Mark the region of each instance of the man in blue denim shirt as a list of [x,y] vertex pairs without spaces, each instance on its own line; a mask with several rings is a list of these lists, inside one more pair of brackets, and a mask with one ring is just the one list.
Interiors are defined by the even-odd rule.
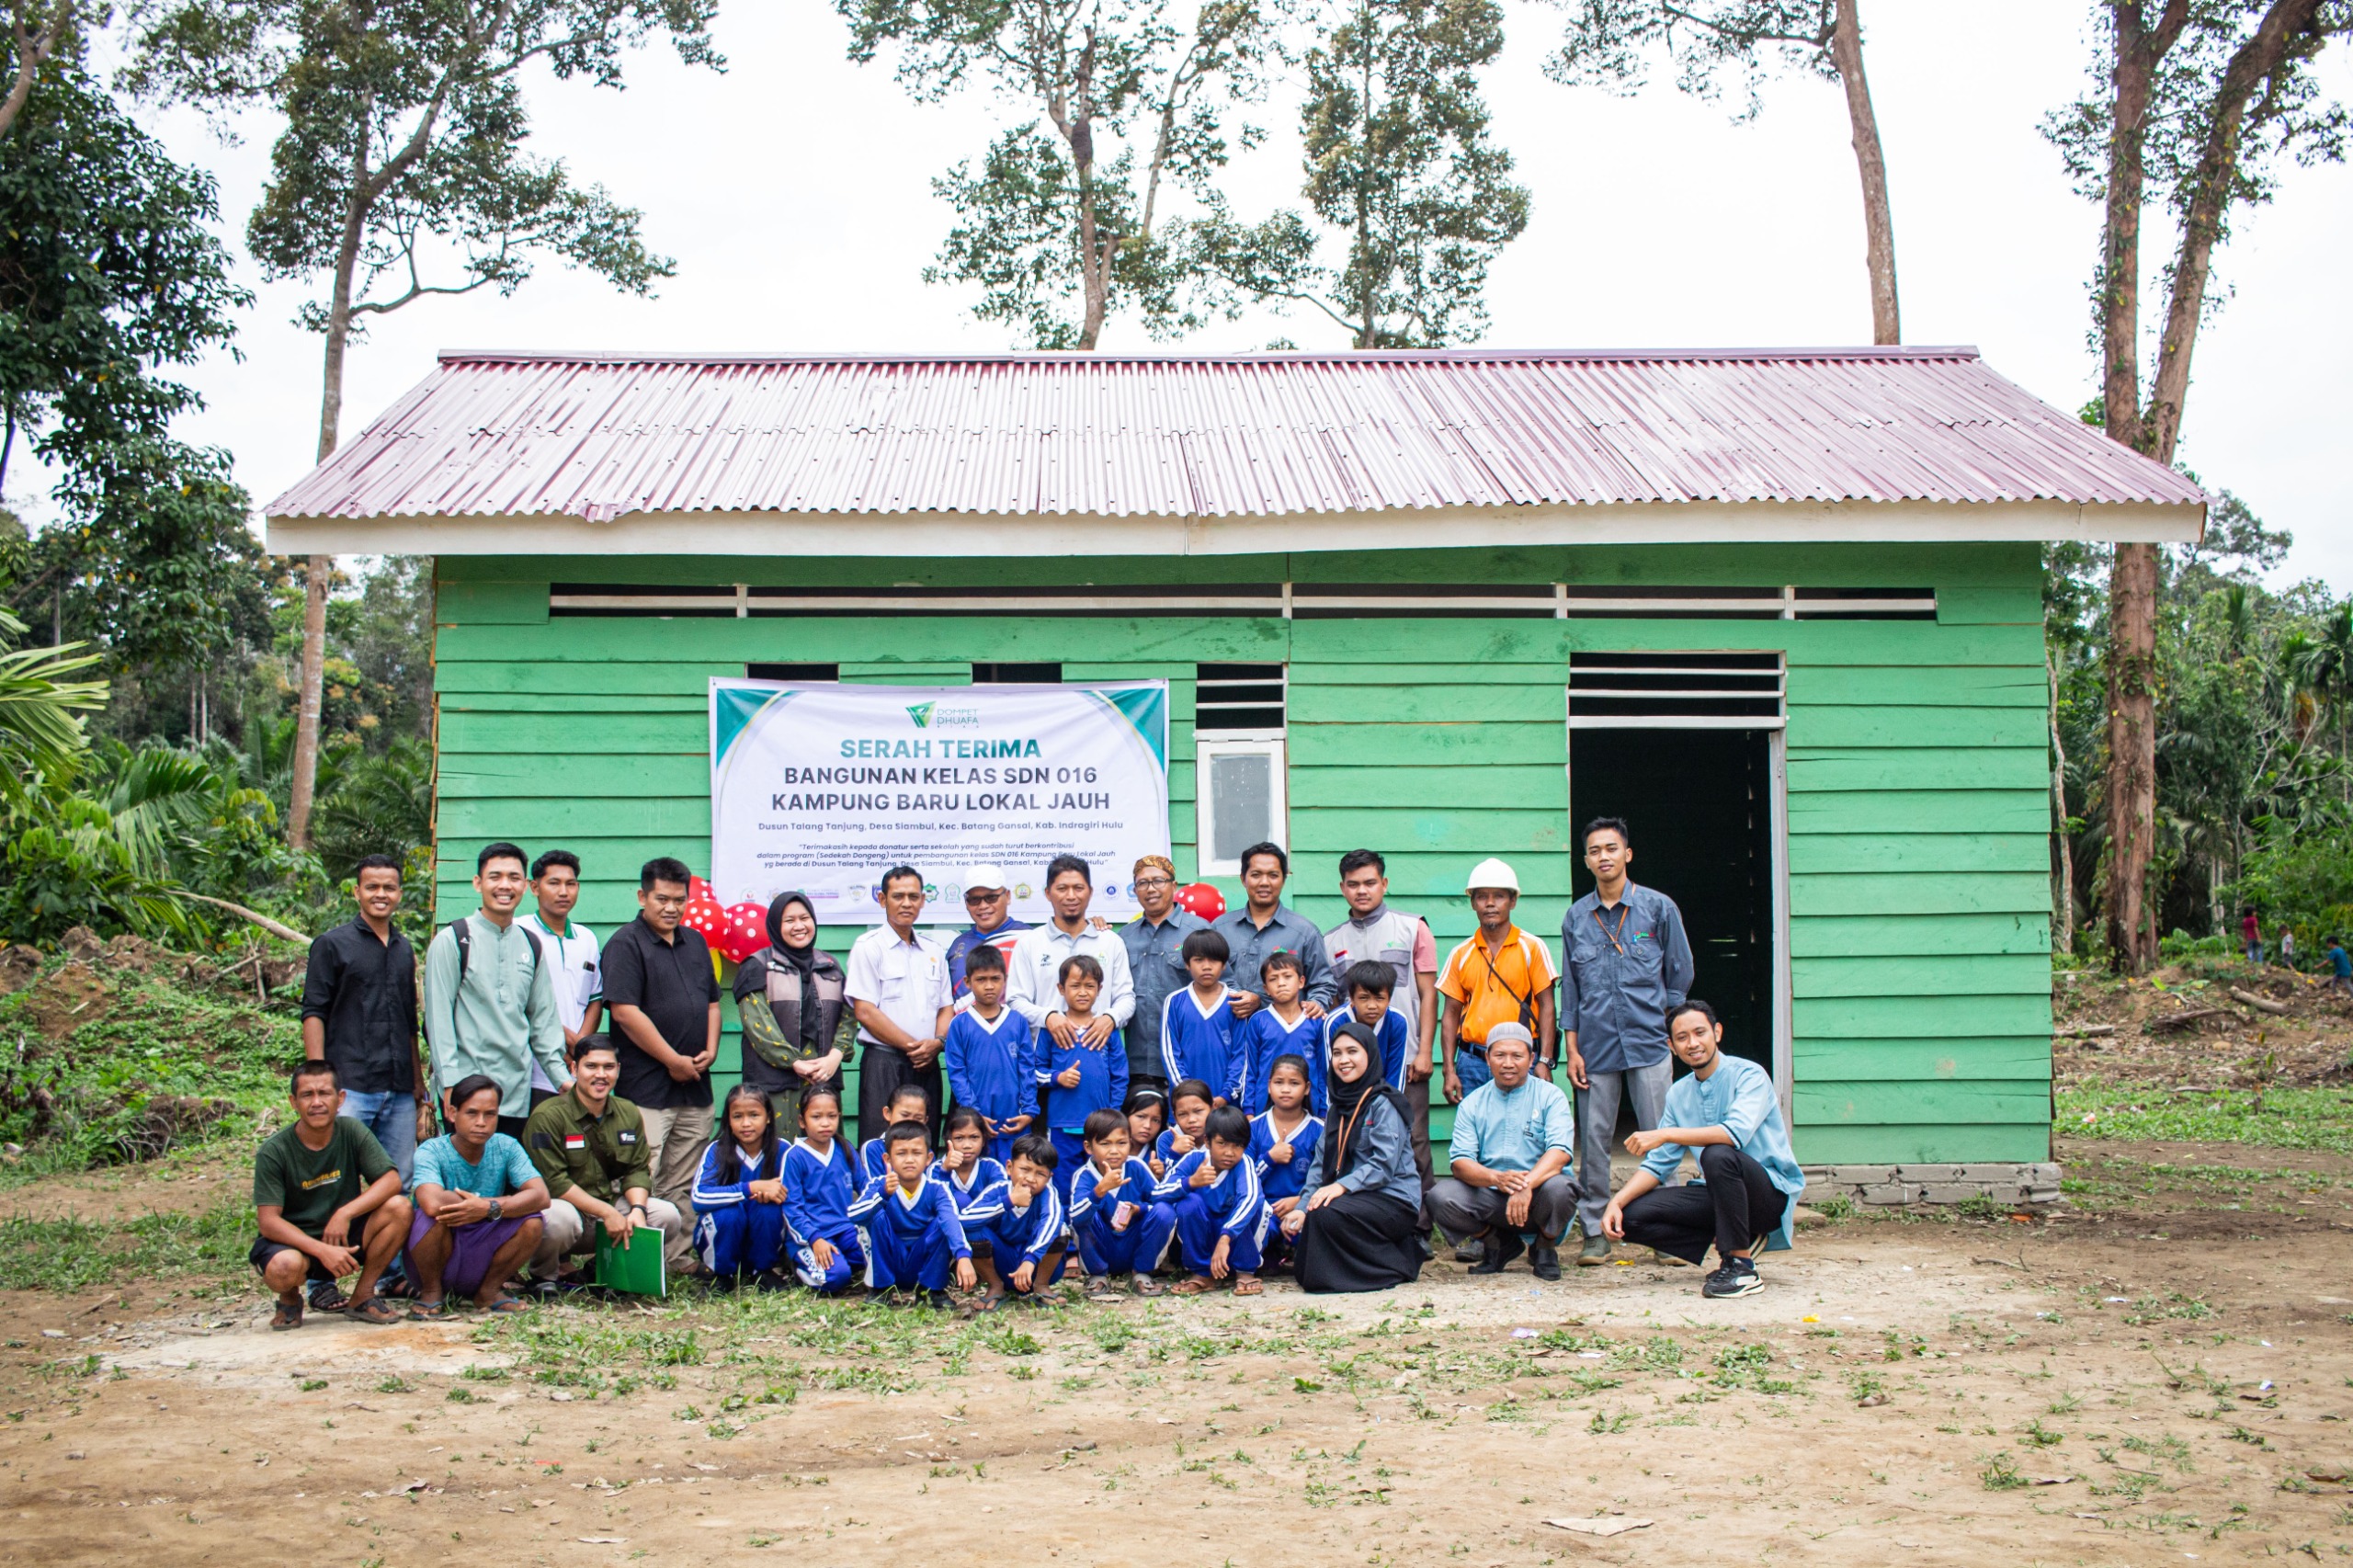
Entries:
[[[1701,1294],[1713,1300],[1745,1296],[1762,1289],[1752,1256],[1758,1244],[1789,1247],[1791,1207],[1804,1187],[1769,1074],[1754,1062],[1722,1055],[1722,1027],[1707,1003],[1692,999],[1669,1011],[1672,1051],[1693,1070],[1670,1088],[1664,1109],[1668,1125],[1630,1134],[1625,1146],[1644,1162],[1603,1212],[1605,1234],[1652,1247],[1698,1265],[1713,1241],[1721,1265],[1704,1282]],[[1688,1150],[1697,1152],[1699,1183],[1668,1186]]]
[[1193,931],[1209,928],[1206,921],[1173,901],[1176,884],[1173,863],[1165,857],[1147,854],[1133,864],[1131,884],[1142,913],[1119,929],[1128,955],[1135,1004],[1134,1015],[1124,1035],[1129,1059],[1130,1092],[1141,1086],[1157,1087],[1165,1096],[1171,1086],[1164,1077],[1159,1028],[1163,1005],[1168,995],[1190,983],[1180,954],[1184,938]]
[[1269,842],[1250,846],[1239,857],[1246,898],[1244,907],[1228,911],[1211,925],[1227,941],[1231,956],[1223,981],[1240,994],[1232,999],[1236,1019],[1245,1018],[1267,1003],[1259,972],[1266,958],[1277,950],[1288,950],[1299,959],[1305,980],[1302,1004],[1308,1017],[1321,1018],[1339,1002],[1339,990],[1319,927],[1279,902],[1288,874],[1288,857],[1280,847]]
[[1562,1025],[1567,1074],[1578,1093],[1579,1221],[1586,1237],[1576,1262],[1582,1267],[1602,1266],[1612,1250],[1600,1221],[1609,1198],[1610,1150],[1621,1101],[1631,1101],[1638,1130],[1657,1128],[1672,1073],[1666,1040],[1666,1010],[1684,1002],[1693,980],[1693,959],[1678,910],[1666,895],[1631,884],[1630,832],[1620,818],[1599,818],[1586,824],[1582,837],[1585,860],[1597,887],[1572,905],[1563,922]]

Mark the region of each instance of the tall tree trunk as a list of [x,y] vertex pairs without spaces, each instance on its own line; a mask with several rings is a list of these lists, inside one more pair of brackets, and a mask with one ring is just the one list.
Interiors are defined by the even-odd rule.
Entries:
[[2046,641],[2046,672],[2049,687],[2049,733],[2052,756],[2052,796],[2059,881],[2056,917],[2052,931],[2054,949],[2063,953],[2072,953],[2075,894],[2064,782],[2065,755],[2058,718],[2059,669]]
[[1851,138],[1862,189],[1875,345],[1888,346],[1901,343],[1896,270],[1887,171],[1866,75],[1857,13],[1859,0],[1839,0],[1829,45],[1845,93],[1850,119]]
[[[2154,834],[2154,696],[2157,547],[2143,542],[2116,545],[2109,583],[2110,640],[2108,658],[2109,754],[2105,782],[2110,841],[2106,899],[2111,967],[2123,973],[2143,973],[2154,959],[2143,915]],[[2144,147],[2154,74],[2188,21],[2188,0],[2167,0],[2156,28],[2145,28],[2142,0],[2108,0],[2114,34],[2110,141],[2097,304],[2103,360],[2103,426],[2110,439],[2143,450],[2147,435],[2140,415],[2136,338],[2139,326],[2140,229],[2145,193]]]

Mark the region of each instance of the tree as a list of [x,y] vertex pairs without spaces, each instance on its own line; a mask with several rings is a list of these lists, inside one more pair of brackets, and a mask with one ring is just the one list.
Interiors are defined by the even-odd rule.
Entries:
[[1720,72],[1736,74],[1746,102],[1735,119],[1745,121],[1762,110],[1761,82],[1776,64],[1839,83],[1844,91],[1863,202],[1868,272],[1875,344],[1893,345],[1902,342],[1888,176],[1867,77],[1856,0],[1550,0],[1571,14],[1563,46],[1545,64],[1546,74],[1565,85],[1634,91],[1647,80],[1647,56],[1662,50],[1676,66],[1679,88],[1710,99],[1721,95]]
[[[2109,437],[2170,465],[2176,457],[2198,330],[2218,303],[2211,269],[2234,210],[2271,199],[2280,162],[2342,158],[2347,115],[2321,93],[2312,65],[2330,38],[2353,28],[2353,6],[2332,0],[2168,0],[2153,18],[2143,0],[2100,0],[2092,90],[2044,124],[2082,192],[2104,204],[2101,253],[2093,290],[2095,326],[2103,361],[2097,417]],[[2115,549],[2109,584],[2108,814],[2111,845],[2105,900],[2111,961],[2121,972],[2141,973],[2155,960],[2157,934],[2147,883],[2154,846],[2156,784],[2155,677],[2159,551],[2155,544],[2124,543]],[[2152,176],[2178,229],[2154,369],[2144,402],[2140,382],[2142,227]]]
[[1350,331],[1353,347],[1434,347],[1475,340],[1484,328],[1483,290],[1493,260],[1526,227],[1529,192],[1510,181],[1513,158],[1487,138],[1489,119],[1476,73],[1502,51],[1502,14],[1496,0],[1349,0],[1306,57],[1308,95],[1302,115],[1306,177],[1303,192],[1314,219],[1344,236],[1345,256],[1336,267],[1318,263],[1318,232],[1306,217],[1289,210],[1246,227],[1219,211],[1188,227],[1191,268],[1227,297],[1305,304]]
[[[870,63],[886,45],[897,52],[897,79],[918,101],[936,101],[980,77],[1002,97],[1052,127],[1050,137],[1033,118],[999,134],[977,165],[961,162],[933,184],[958,219],[924,280],[980,285],[979,318],[1018,324],[1038,348],[1095,350],[1112,313],[1131,304],[1159,331],[1183,331],[1194,323],[1176,304],[1181,276],[1155,232],[1168,187],[1206,199],[1231,150],[1224,113],[1262,88],[1262,70],[1279,54],[1273,7],[1250,0],[1206,0],[1188,30],[1174,24],[1171,0],[834,0],[851,29],[850,58]],[[1259,133],[1245,125],[1233,138],[1251,146]]]
[[[305,305],[299,323],[325,339],[318,457],[323,462],[338,445],[345,354],[366,322],[431,296],[518,289],[540,256],[552,256],[641,294],[675,269],[642,244],[639,211],[617,204],[601,187],[577,187],[561,163],[532,158],[520,77],[530,68],[619,88],[623,54],[665,30],[688,62],[721,65],[708,31],[717,0],[149,0],[128,80],[157,99],[191,102],[221,119],[250,105],[267,106],[288,122],[273,149],[270,178],[247,226],[247,242],[267,278],[326,282],[325,297]],[[308,562],[301,675],[289,840],[306,846],[316,773],[326,603],[334,564],[324,555]],[[435,265],[453,251],[458,260],[445,275]]]
[[11,28],[9,85],[5,99],[0,99],[0,136],[6,135],[29,100],[31,90],[42,67],[60,56],[73,58],[77,52],[79,40],[76,29],[75,0],[7,0]]

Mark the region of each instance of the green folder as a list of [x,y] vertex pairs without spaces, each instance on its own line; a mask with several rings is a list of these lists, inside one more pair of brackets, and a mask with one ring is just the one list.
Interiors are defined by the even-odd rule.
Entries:
[[627,1293],[666,1298],[666,1278],[662,1230],[653,1227],[641,1227],[631,1232],[627,1244],[616,1245],[600,1224],[597,1231],[595,1256],[596,1281],[599,1286]]

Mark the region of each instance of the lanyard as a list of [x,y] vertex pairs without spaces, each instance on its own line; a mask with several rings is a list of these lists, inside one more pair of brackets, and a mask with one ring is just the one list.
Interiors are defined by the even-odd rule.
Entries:
[[1603,923],[1598,906],[1590,913],[1592,918],[1616,953],[1621,957],[1625,956],[1625,949],[1620,938],[1631,907],[1630,901],[1620,901],[1617,924],[1614,929]]

